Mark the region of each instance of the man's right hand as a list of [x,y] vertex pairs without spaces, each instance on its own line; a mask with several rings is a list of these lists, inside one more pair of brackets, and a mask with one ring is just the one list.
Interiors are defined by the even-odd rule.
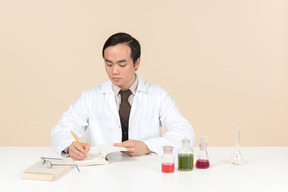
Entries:
[[[90,146],[86,143],[81,143],[81,145],[76,141],[75,141],[69,146],[68,151],[68,152],[70,156],[73,160],[82,160],[88,156],[88,153],[90,149]],[[83,145],[83,149],[82,147]]]

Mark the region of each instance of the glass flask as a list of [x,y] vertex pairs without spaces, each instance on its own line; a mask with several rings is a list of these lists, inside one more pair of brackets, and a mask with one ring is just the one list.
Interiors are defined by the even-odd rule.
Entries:
[[172,155],[173,147],[174,146],[163,146],[163,154],[161,159],[162,161],[162,165],[161,163],[162,168],[162,172],[165,173],[173,173],[174,171],[174,163],[175,159],[173,153]]
[[240,165],[244,164],[244,160],[242,154],[240,152],[240,124],[238,121],[236,124],[235,144],[235,152],[234,152],[230,161],[232,164],[236,165]]
[[209,168],[210,164],[208,156],[207,147],[207,138],[206,136],[202,136],[200,139],[201,143],[200,141],[199,148],[200,150],[197,161],[196,162],[196,167],[199,169],[204,169]]
[[178,154],[178,170],[183,171],[189,171],[193,170],[194,157],[194,153],[192,148],[189,147],[190,139],[182,139],[182,143],[183,147],[179,149]]

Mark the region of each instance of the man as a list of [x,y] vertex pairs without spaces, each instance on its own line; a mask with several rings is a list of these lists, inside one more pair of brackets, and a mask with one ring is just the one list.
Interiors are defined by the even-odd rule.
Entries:
[[[72,159],[79,160],[83,159],[87,156],[90,146],[96,146],[102,143],[107,142],[114,143],[114,146],[126,147],[127,151],[123,152],[130,156],[137,156],[151,153],[162,154],[162,146],[167,145],[173,145],[176,149],[181,147],[181,138],[191,138],[193,145],[194,137],[194,133],[193,129],[187,120],[182,116],[173,100],[164,89],[154,84],[142,80],[135,72],[140,67],[140,57],[141,51],[139,42],[127,33],[116,33],[109,38],[105,43],[102,52],[105,63],[105,68],[110,80],[86,90],[78,100],[70,106],[68,111],[64,113],[59,122],[51,131],[51,141],[53,149],[59,154],[69,154]],[[72,130],[78,138],[82,137],[88,125],[90,129],[90,145],[82,142],[82,146],[77,143],[70,132]],[[165,133],[161,138],[160,131],[160,125],[164,128]]]

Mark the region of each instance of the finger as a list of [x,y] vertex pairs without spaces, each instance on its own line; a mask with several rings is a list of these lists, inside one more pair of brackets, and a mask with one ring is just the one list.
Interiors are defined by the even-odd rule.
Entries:
[[74,160],[81,160],[82,158],[78,156],[77,155],[73,149],[74,148],[70,148],[69,153],[70,157]]
[[85,153],[85,151],[79,143],[75,142],[74,142],[70,145],[69,150],[69,154],[71,158],[79,160],[79,159],[83,159],[88,156]]
[[131,152],[127,151],[121,151],[121,153],[123,153],[129,156],[131,156]]
[[129,140],[122,142],[122,146],[126,148],[134,148],[136,146],[136,142],[133,140]]
[[80,160],[78,159],[83,159],[87,156],[81,152],[76,148],[73,146],[72,146],[70,151],[69,152],[71,159],[73,157],[75,159]]
[[113,146],[118,147],[124,147],[123,143],[114,143]]
[[134,145],[126,144],[124,145],[123,146],[128,150],[126,151],[130,153],[133,152],[131,153],[135,152],[136,148]]
[[71,153],[70,156],[73,160],[83,160],[85,158],[80,157],[73,153]]
[[[88,157],[88,153],[90,149],[90,146],[89,145],[85,143],[80,143],[82,144],[77,143],[76,145],[75,143],[75,148],[77,149],[76,154],[81,157],[83,156],[85,157],[83,158]],[[77,153],[79,152],[82,154]]]
[[137,154],[133,152],[127,151],[120,151],[123,153],[131,157],[136,156],[137,156]]
[[72,156],[79,160],[81,160],[87,157],[87,155],[80,152],[76,150],[76,152],[75,150],[73,154],[72,152]]
[[79,142],[74,141],[72,144],[72,146],[78,150],[79,151],[83,153],[85,153],[85,151],[81,144],[77,143]]
[[87,153],[88,155],[88,151],[89,152],[91,147],[89,147],[91,146],[86,143],[81,143],[84,149],[86,155]]

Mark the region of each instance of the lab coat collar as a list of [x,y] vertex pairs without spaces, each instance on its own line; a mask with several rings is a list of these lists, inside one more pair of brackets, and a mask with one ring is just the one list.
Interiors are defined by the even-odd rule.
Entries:
[[144,82],[138,75],[138,85],[136,93],[138,91],[143,92],[147,92],[148,91],[146,85],[145,87]]
[[110,80],[105,82],[99,85],[101,86],[99,87],[100,91],[99,92],[103,94],[108,93],[112,93],[113,95],[112,82]]

